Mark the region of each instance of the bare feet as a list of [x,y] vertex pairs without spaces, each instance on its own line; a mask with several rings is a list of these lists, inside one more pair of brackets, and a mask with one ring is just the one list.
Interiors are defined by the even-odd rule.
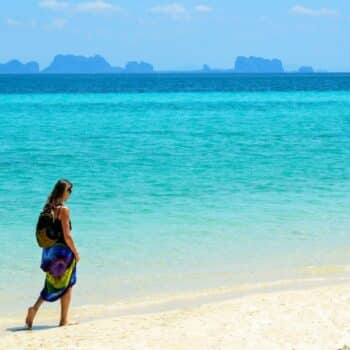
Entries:
[[32,328],[33,321],[36,313],[36,311],[33,307],[29,307],[28,309],[27,316],[25,322],[25,323],[29,330],[33,329]]

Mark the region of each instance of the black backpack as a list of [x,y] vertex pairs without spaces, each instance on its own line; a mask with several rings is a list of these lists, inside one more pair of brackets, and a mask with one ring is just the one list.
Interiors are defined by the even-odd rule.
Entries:
[[59,236],[56,231],[55,226],[55,220],[53,207],[49,205],[46,205],[43,210],[40,214],[37,222],[36,229],[36,239],[39,246],[43,248],[48,248],[52,246],[58,242]]

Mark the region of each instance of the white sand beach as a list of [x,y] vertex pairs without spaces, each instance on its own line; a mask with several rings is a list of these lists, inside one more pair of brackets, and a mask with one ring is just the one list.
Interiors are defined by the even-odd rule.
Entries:
[[[222,300],[203,301],[205,296],[194,295],[192,300],[187,297],[174,298],[173,306],[163,311],[159,306],[162,301],[155,300],[150,310],[142,309],[148,302],[133,309],[122,304],[113,306],[99,306],[72,308],[72,318],[80,321],[80,324],[62,328],[55,327],[53,319],[46,318],[45,312],[38,316],[35,326],[32,331],[24,331],[15,327],[21,326],[21,320],[1,320],[1,327],[5,330],[0,339],[0,349],[105,349],[122,349],[179,350],[234,349],[303,350],[307,349],[324,350],[341,349],[350,344],[350,283],[344,280],[342,283],[293,289],[265,290],[267,288],[257,289],[251,293]],[[89,312],[94,319],[86,320]],[[116,316],[122,309],[126,312]],[[202,302],[195,302],[201,298]]]

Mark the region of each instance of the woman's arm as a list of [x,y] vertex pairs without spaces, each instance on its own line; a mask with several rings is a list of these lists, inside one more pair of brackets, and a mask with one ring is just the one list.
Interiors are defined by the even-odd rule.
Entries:
[[65,241],[67,245],[72,251],[74,255],[77,262],[79,262],[80,258],[79,254],[75,246],[72,235],[71,234],[69,221],[70,215],[69,208],[65,207],[62,207],[61,212],[61,218],[63,234]]

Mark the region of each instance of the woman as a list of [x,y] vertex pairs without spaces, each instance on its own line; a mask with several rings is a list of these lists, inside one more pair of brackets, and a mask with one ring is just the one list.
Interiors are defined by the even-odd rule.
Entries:
[[72,287],[76,282],[76,264],[80,259],[79,254],[75,246],[71,232],[71,225],[69,208],[62,204],[68,199],[72,192],[72,183],[65,179],[61,179],[55,185],[43,209],[52,209],[54,213],[55,232],[59,238],[56,244],[49,248],[44,248],[42,253],[41,268],[46,274],[45,284],[35,304],[29,308],[25,322],[28,328],[32,328],[33,321],[38,310],[44,301],[52,302],[61,299],[61,309],[60,326],[68,325],[68,310],[71,299]]

